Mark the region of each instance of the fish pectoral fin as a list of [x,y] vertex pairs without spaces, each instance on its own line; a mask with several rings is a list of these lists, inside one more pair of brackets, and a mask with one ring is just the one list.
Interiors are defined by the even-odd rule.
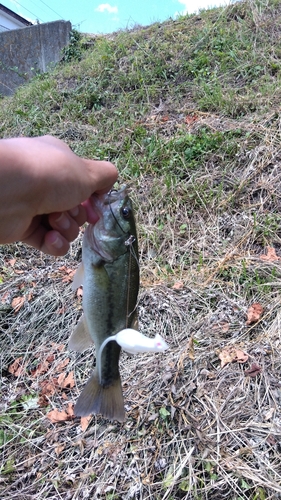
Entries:
[[86,322],[84,318],[84,315],[82,315],[70,337],[68,344],[68,349],[71,350],[78,352],[82,352],[92,346],[93,342],[86,324]]
[[84,268],[83,263],[80,263],[80,264],[75,273],[74,276],[72,284],[72,290],[74,291],[82,285],[83,285],[84,279]]
[[99,378],[97,370],[95,370],[79,397],[74,409],[74,415],[80,417],[95,414],[100,414],[111,420],[116,420],[122,423],[125,419],[125,410],[120,377],[114,380],[110,386],[104,388],[99,382]]

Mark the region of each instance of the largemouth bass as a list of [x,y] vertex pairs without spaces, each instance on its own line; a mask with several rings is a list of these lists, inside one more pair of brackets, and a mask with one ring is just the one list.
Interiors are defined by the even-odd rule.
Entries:
[[107,337],[114,335],[126,328],[134,328],[136,324],[136,306],[139,287],[139,274],[137,236],[131,200],[125,188],[118,191],[112,191],[105,195],[92,195],[93,207],[99,216],[98,222],[94,225],[88,225],[84,234],[82,249],[82,262],[75,275],[73,285],[74,290],[83,283],[83,309],[84,313],[72,335],[69,342],[69,348],[81,352],[94,343],[96,350],[96,366],[94,371],[78,399],[74,409],[75,416],[86,416],[92,414],[101,414],[105,417],[114,420],[123,421],[125,417],[124,404],[119,369],[119,357],[121,348],[116,341],[107,342],[99,357],[100,347]]

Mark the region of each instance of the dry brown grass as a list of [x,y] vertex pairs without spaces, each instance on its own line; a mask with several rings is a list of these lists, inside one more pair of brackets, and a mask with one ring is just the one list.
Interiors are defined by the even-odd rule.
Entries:
[[[76,385],[73,389],[59,390],[49,399],[49,408],[65,408],[69,401],[75,401],[94,364],[94,355],[89,351],[81,356],[57,349],[65,343],[81,312],[81,299],[72,294],[63,266],[73,269],[77,267],[79,241],[75,243],[67,259],[57,260],[45,257],[21,245],[2,248],[1,252],[2,268],[1,341],[2,345],[1,426],[3,430],[1,456],[2,473],[0,486],[2,499],[27,498],[71,499],[97,498],[114,499],[220,499],[226,497],[234,499],[281,498],[280,440],[281,432],[280,407],[280,333],[281,315],[280,310],[281,260],[269,262],[260,259],[267,245],[274,246],[280,258],[280,225],[257,227],[257,216],[265,210],[265,204],[276,209],[266,213],[278,215],[277,209],[280,203],[280,164],[278,159],[278,141],[267,132],[257,151],[243,154],[243,169],[238,157],[232,172],[239,188],[229,196],[227,192],[220,204],[224,209],[210,205],[192,213],[177,192],[167,200],[159,186],[159,180],[140,178],[134,191],[140,234],[140,249],[142,277],[139,305],[140,330],[151,336],[160,331],[171,348],[161,355],[121,356],[121,369],[127,416],[125,424],[110,423],[96,416],[86,431],[82,432],[79,419],[53,425],[46,417],[47,409],[38,407],[39,383],[56,375],[56,365],[70,357],[66,372],[75,371]],[[245,364],[234,363],[221,367],[218,355],[222,348],[230,345],[240,348],[250,356]],[[265,313],[256,324],[246,325],[247,308],[254,302],[262,303]],[[52,352],[56,357],[46,373],[33,377],[30,370]],[[27,369],[17,377],[6,371],[11,363],[22,356]],[[12,298],[19,295],[30,297],[16,314],[11,308]],[[262,370],[252,378],[245,373],[255,362]],[[162,230],[157,228],[164,211],[171,214]],[[204,174],[211,186],[216,171],[205,168]],[[240,209],[236,211],[230,203],[233,196],[238,197]],[[187,222],[184,235],[178,228]],[[179,190],[191,189],[188,185],[175,188]],[[12,268],[10,258],[17,259]]]

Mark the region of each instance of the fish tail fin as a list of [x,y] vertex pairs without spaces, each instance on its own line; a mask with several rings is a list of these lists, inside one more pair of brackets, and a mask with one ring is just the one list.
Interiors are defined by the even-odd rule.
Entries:
[[114,380],[110,386],[106,387],[100,386],[98,372],[96,369],[85,386],[76,403],[74,410],[75,416],[87,416],[91,414],[101,414],[105,417],[111,420],[116,420],[120,422],[125,421],[125,411],[120,376]]

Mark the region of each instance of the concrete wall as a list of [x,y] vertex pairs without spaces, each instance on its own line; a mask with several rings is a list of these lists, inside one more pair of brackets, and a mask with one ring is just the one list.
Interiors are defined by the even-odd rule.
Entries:
[[58,62],[61,58],[61,51],[69,42],[71,27],[70,21],[54,21],[54,22],[35,25],[33,26],[4,32],[0,33],[0,94],[7,96],[12,95],[18,86],[27,82],[29,78],[40,72],[46,72],[52,63]]

